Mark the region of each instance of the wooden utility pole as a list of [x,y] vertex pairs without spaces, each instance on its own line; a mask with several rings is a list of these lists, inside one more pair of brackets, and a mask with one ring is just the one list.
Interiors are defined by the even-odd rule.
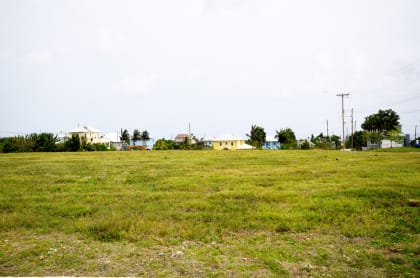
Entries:
[[327,139],[329,136],[329,127],[328,120],[326,121],[327,127]]
[[191,141],[192,143],[191,136],[191,126],[189,121],[189,125],[188,138],[188,142],[189,148],[191,151]]
[[344,121],[344,96],[349,96],[350,94],[348,93],[346,94],[339,94],[335,95],[341,97],[342,101],[342,138],[343,150],[345,146],[345,144],[344,146],[345,142],[345,138]]
[[351,130],[352,143],[351,141],[352,145],[352,150],[354,147],[354,127],[353,122],[354,124],[353,117],[353,109],[352,107],[351,113],[352,129],[351,128],[352,132]]

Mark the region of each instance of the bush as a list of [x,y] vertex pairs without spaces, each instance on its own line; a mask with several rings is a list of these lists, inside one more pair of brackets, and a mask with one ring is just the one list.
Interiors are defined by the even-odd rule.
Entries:
[[75,134],[74,134],[67,140],[66,140],[64,144],[66,151],[71,151],[73,152],[80,151],[81,147],[81,144],[79,136]]
[[333,148],[331,144],[332,143],[326,142],[321,142],[317,144],[316,143],[316,148],[325,150],[329,150]]
[[41,133],[39,134],[33,133],[26,136],[18,136],[14,137],[2,138],[1,143],[1,152],[9,153],[12,152],[52,152],[56,150],[57,137],[51,133]]
[[301,144],[301,149],[308,150],[306,149],[311,149],[311,148],[309,143],[306,139],[302,145]]
[[93,144],[93,145],[96,151],[108,151],[108,147],[104,144],[97,143]]
[[178,147],[173,140],[165,140],[164,138],[162,139],[158,139],[155,143],[153,147],[154,150],[164,150],[177,149]]
[[128,151],[134,150],[135,151],[142,151],[147,150],[145,146],[128,146]]
[[280,149],[285,150],[294,149],[298,148],[297,147],[296,143],[291,143],[293,144],[282,144],[280,145]]

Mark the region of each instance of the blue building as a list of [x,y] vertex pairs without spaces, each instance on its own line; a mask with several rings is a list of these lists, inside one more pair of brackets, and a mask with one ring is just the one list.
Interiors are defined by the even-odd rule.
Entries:
[[262,145],[262,149],[265,150],[279,150],[280,148],[280,144],[275,138],[271,136],[267,136],[266,138],[266,142]]

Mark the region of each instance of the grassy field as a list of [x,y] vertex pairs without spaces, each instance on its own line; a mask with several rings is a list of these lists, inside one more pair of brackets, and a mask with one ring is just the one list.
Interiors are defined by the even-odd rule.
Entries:
[[178,151],[0,154],[0,276],[13,275],[164,276],[243,276],[386,277],[420,277],[420,152],[349,152],[313,151]]

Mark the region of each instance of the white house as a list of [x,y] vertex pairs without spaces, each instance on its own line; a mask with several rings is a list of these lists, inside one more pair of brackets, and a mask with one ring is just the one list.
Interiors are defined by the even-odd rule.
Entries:
[[68,132],[68,137],[70,137],[73,135],[77,135],[81,138],[85,138],[87,143],[107,143],[103,136],[101,131],[91,127],[85,126],[78,126],[77,128],[73,129]]

